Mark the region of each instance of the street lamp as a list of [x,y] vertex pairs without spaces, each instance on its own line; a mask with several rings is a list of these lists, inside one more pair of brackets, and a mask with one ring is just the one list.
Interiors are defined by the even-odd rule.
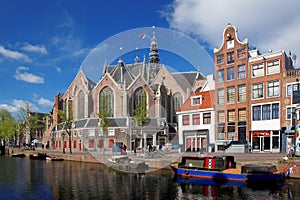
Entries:
[[64,139],[65,133],[64,132],[60,135],[62,135],[62,138],[63,142],[62,140],[63,150],[63,154],[65,154],[65,150]]

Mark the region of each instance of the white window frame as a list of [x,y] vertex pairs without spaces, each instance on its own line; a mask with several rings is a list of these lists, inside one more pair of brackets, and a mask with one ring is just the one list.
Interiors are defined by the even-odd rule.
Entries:
[[[238,85],[238,102],[246,102],[246,84],[240,84],[242,85]],[[245,87],[242,87],[243,86]]]
[[258,77],[264,76],[264,63],[258,63],[260,64],[256,64],[252,65],[252,76],[253,78]]
[[267,75],[276,74],[280,73],[280,60],[278,59],[276,60],[274,60],[267,62],[266,66],[267,64],[267,69],[266,71]]
[[[252,100],[260,99],[263,99],[264,97],[264,84],[262,83],[255,83],[257,84],[253,84],[252,87],[252,96],[251,94]],[[261,93],[262,96],[260,96],[254,97],[254,86],[259,86],[257,85],[261,85],[261,88],[258,89],[262,90]]]
[[202,105],[202,95],[198,96],[195,96],[191,98],[191,105],[194,106]]
[[112,128],[108,129],[108,136],[114,136],[115,134],[115,129],[110,129]]
[[[268,98],[279,97],[280,95],[280,84],[279,80],[273,80],[275,81],[271,81],[267,83],[267,96]],[[269,89],[270,88],[272,88],[272,95],[270,94]],[[278,94],[274,94],[276,93],[277,90],[278,92]]]

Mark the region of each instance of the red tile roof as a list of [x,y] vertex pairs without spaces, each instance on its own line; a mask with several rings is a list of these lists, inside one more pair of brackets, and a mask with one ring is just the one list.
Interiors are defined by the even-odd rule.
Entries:
[[[213,108],[214,104],[214,96],[215,92],[213,91],[205,91],[203,92],[198,92],[191,95],[183,104],[177,111],[178,112],[189,111],[202,109]],[[201,95],[202,97],[202,103],[201,105],[197,105],[193,106],[192,103],[191,98],[196,96],[200,96]]]

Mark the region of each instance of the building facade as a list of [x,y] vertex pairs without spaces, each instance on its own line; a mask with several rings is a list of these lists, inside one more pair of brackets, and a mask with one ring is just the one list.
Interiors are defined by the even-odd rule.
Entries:
[[[115,143],[125,143],[132,150],[144,148],[148,144],[156,145],[170,143],[179,145],[183,151],[194,151],[209,152],[213,151],[232,152],[285,152],[296,144],[299,138],[300,82],[300,70],[294,68],[296,56],[284,51],[272,51],[262,54],[256,49],[250,49],[248,39],[239,40],[236,27],[228,23],[223,32],[221,47],[214,49],[214,74],[204,78],[200,71],[192,72],[170,72],[160,61],[158,44],[154,34],[151,40],[149,56],[147,60],[145,56],[142,62],[137,56],[133,63],[127,64],[120,58],[116,65],[105,65],[100,81],[96,83],[87,78],[81,68],[65,93],[56,95],[54,106],[52,110],[52,120],[46,135],[45,140],[53,149],[72,148],[76,151],[107,149],[111,149]],[[142,127],[136,124],[134,118],[136,108],[145,93],[148,119]],[[58,114],[58,110],[62,110],[65,114],[72,113],[73,123],[70,135],[66,135],[66,130]],[[103,113],[103,103],[108,111],[109,126],[107,131],[103,131],[100,127],[101,122],[99,114]]]
[[257,49],[250,50],[247,38],[242,43],[237,36],[237,29],[229,23],[223,33],[223,42],[220,48],[214,50],[216,86],[216,104],[215,109],[216,113],[216,146],[218,151],[229,151],[236,144],[244,144],[244,151],[247,151],[249,146],[253,152],[276,152],[285,151],[284,147],[286,142],[286,137],[283,133],[288,119],[293,116],[291,112],[295,106],[291,103],[291,97],[286,95],[291,95],[291,89],[296,79],[287,78],[293,68],[293,64],[290,54],[289,56],[283,51],[272,52],[272,50],[264,54],[260,54]]
[[[135,150],[145,148],[148,144],[155,145],[170,143],[178,143],[177,130],[177,125],[178,121],[176,111],[194,90],[199,90],[207,80],[199,71],[193,72],[178,72],[172,73],[160,62],[158,44],[154,34],[151,40],[149,56],[147,60],[145,56],[142,62],[138,57],[134,58],[134,62],[130,64],[125,64],[121,57],[116,65],[109,65],[105,64],[102,74],[102,78],[96,83],[90,80],[84,73],[81,68],[64,94],[58,94],[55,98],[55,104],[52,110],[52,123],[43,142],[51,143],[51,148],[60,149],[73,149],[73,151],[96,150],[100,149],[104,150],[108,149],[112,149],[113,145],[122,143],[127,145],[128,149]],[[144,97],[145,93],[148,120],[142,125],[137,124],[135,120],[135,113],[138,106]],[[66,127],[61,119],[57,110],[62,110],[67,117],[70,113],[73,117],[72,122],[72,127]],[[101,122],[99,114],[104,113],[104,109],[107,110],[107,118],[109,122],[108,130],[104,131],[100,127]]]

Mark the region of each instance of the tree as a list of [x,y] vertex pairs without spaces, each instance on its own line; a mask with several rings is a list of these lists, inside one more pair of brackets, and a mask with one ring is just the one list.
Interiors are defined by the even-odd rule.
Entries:
[[[74,122],[73,117],[73,113],[72,104],[70,103],[68,103],[68,112],[62,110],[58,110],[58,114],[61,121],[63,125],[63,130],[68,134],[69,140],[70,154],[72,154],[71,141],[72,128],[73,128],[72,126]],[[63,147],[64,149],[64,146]]]
[[4,146],[5,144],[5,140],[7,140],[15,136],[16,128],[16,124],[15,120],[12,116],[10,112],[4,109],[0,109],[0,139],[4,140]]
[[149,120],[147,106],[147,102],[146,93],[144,89],[143,90],[141,94],[135,103],[133,115],[134,120],[136,125],[140,127],[141,127],[141,135],[143,136],[144,140],[144,149],[146,146],[146,139],[144,135],[143,128],[146,123]]
[[[110,126],[111,125],[109,120],[108,117],[111,116],[111,109],[109,108],[108,101],[108,96],[106,95],[101,95],[99,101],[100,99],[100,111],[98,115],[99,117],[99,127],[102,129],[104,137],[107,131]],[[105,143],[104,146],[105,148]]]
[[17,119],[19,128],[22,133],[25,133],[25,141],[27,144],[32,142],[33,134],[35,134],[36,130],[39,130],[44,128],[44,121],[43,123],[39,123],[39,121],[38,114],[31,111],[32,109],[32,105],[27,101],[25,101],[23,105],[19,107],[19,114],[17,115]]
[[98,115],[100,120],[100,128],[102,128],[103,132],[106,132],[110,126],[111,125],[109,120],[108,119],[109,116],[111,116],[111,111],[108,105],[107,99],[108,99],[107,95],[102,95],[104,96],[100,96],[100,111]]

